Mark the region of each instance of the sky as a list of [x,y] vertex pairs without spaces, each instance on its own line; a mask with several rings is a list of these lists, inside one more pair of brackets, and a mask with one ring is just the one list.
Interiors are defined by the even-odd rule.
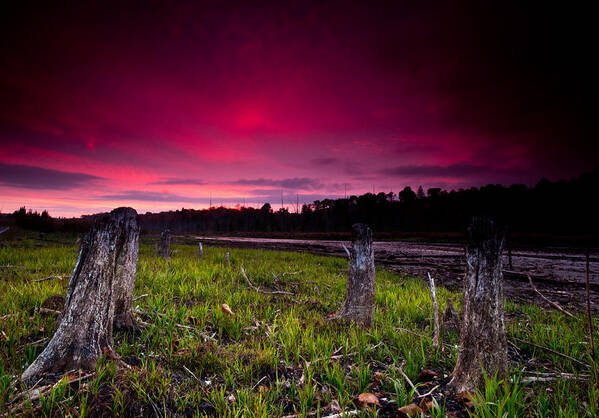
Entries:
[[0,212],[7,213],[23,205],[61,217],[101,212],[119,206],[132,206],[140,212],[225,205],[259,205],[270,201],[277,210],[283,194],[284,206],[353,194],[398,191],[407,185],[456,189],[493,183],[534,185],[540,178],[569,178],[591,170],[599,163],[595,111],[597,90],[593,14],[584,8],[503,2],[491,5],[480,2],[254,2],[104,2],[26,3],[0,16]]

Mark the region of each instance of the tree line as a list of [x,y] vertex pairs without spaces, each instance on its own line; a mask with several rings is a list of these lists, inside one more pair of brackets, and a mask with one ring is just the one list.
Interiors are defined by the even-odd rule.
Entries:
[[[533,188],[520,184],[508,186],[490,184],[482,187],[447,191],[440,188],[431,188],[425,191],[420,187],[415,191],[408,186],[398,193],[369,193],[345,198],[317,200],[309,204],[304,204],[299,213],[290,212],[285,208],[274,210],[268,202],[258,209],[246,207],[238,208],[214,207],[202,210],[188,209],[139,215],[139,222],[143,233],[155,234],[169,228],[173,233],[220,233],[243,232],[278,233],[348,233],[355,222],[369,224],[376,233],[403,231],[408,232],[464,232],[473,216],[489,216],[504,226],[513,234],[529,234],[578,236],[595,241],[599,232],[598,212],[599,168],[570,180],[550,181],[542,178]],[[12,214],[17,225],[24,228],[45,231],[64,230],[77,232],[88,230],[96,215],[84,216],[77,219],[51,218],[47,212],[38,213],[21,209]]]

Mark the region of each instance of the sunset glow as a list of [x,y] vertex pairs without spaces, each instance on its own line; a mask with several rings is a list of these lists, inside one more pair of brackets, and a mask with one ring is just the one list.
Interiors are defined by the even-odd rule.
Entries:
[[[225,6],[205,5],[111,7],[106,4],[16,11],[3,19],[0,76],[0,212],[10,212],[23,205],[62,216],[94,213],[129,204],[141,212],[213,205],[280,205],[282,193],[285,206],[325,198],[375,191],[396,192],[405,186],[459,188],[494,183],[536,183],[541,177],[556,178],[573,176],[596,166],[598,153],[590,109],[583,109],[581,88],[594,69],[580,62],[586,33],[583,25],[565,35],[580,42],[563,49],[568,40],[555,41],[560,34],[548,33],[542,15],[532,22],[513,18],[507,10],[477,10],[477,14],[439,8],[381,8],[332,2],[255,7],[229,4]],[[570,68],[574,58],[584,70]],[[474,22],[467,16],[482,16]]]

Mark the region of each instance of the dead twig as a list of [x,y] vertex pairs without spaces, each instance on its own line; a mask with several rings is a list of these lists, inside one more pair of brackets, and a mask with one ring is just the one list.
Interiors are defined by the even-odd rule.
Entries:
[[406,381],[414,391],[417,395],[419,397],[421,397],[421,395],[415,386],[409,378],[403,371],[402,367],[400,366],[398,369],[398,370],[402,376],[403,376]]
[[343,244],[342,245],[342,246],[346,253],[348,258],[351,258],[351,256],[350,252],[347,247]]
[[59,280],[63,280],[64,278],[68,278],[68,276],[49,276],[47,277],[38,279],[33,281],[34,282],[36,283],[55,279]]
[[538,373],[534,376],[529,376],[525,377],[520,380],[521,383],[540,382],[545,382],[561,380],[569,380],[584,381],[588,381],[590,376],[588,375],[579,375],[568,373]]
[[141,295],[140,295],[136,297],[135,297],[131,300],[134,301],[134,302],[142,298],[144,298],[148,296],[148,294],[143,294]]
[[[198,332],[200,334],[206,339],[215,340],[214,335],[210,335],[194,327],[177,323],[172,324],[177,328]],[[153,315],[164,318],[168,318],[169,317],[165,314],[154,311],[150,312],[140,310],[140,309],[136,308],[135,311],[137,313],[149,317]]]
[[241,271],[242,275],[245,279],[249,286],[254,290],[260,293],[266,294],[277,295],[294,295],[294,293],[285,291],[269,291],[261,289],[258,287],[252,284],[250,280],[246,274],[243,266],[241,266]]
[[533,283],[530,275],[527,275],[528,279],[529,282],[532,288],[542,299],[561,312],[573,318],[578,319],[577,317],[565,309],[561,307],[562,306],[557,303],[552,301],[546,297],[537,289]]
[[61,315],[62,313],[62,312],[57,310],[41,307],[37,309],[37,312],[40,313],[44,314]]
[[[396,330],[408,333],[423,339],[429,338],[426,335],[412,331],[411,330],[399,327],[395,327]],[[445,347],[452,348],[452,346],[442,341],[441,340],[441,344]]]
[[7,319],[18,315],[17,313],[13,313],[11,314],[7,314],[5,315],[0,317],[0,321],[6,320]]
[[419,398],[423,398],[428,396],[435,392],[440,386],[441,385],[436,385],[428,392],[424,394],[418,396]]
[[324,418],[342,418],[346,417],[359,415],[360,411],[358,410],[349,410],[351,411],[346,411],[339,413],[334,414],[323,417]]
[[434,313],[434,330],[432,342],[433,348],[437,349],[439,346],[440,332],[439,317],[439,313],[436,295],[435,284],[434,280],[429,273],[427,273],[429,281],[432,301]]
[[591,355],[593,363],[593,369],[595,380],[595,388],[598,389],[599,387],[599,376],[597,372],[597,361],[594,343],[594,332],[592,323],[592,319],[590,297],[589,257],[589,249],[587,246],[586,257],[586,291],[587,313],[589,333],[590,342],[591,346]]
[[512,339],[518,342],[528,345],[532,346],[539,349],[544,350],[553,354],[564,358],[574,362],[585,367],[591,367],[590,365],[574,358],[565,354],[559,352],[547,347],[543,346],[527,341],[520,339],[516,337],[512,337]]

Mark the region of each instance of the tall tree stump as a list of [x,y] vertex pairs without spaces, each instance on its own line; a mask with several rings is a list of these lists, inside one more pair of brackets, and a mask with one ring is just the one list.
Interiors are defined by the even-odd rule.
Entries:
[[375,295],[375,272],[374,255],[372,241],[372,232],[370,228],[363,224],[354,224],[352,228],[352,249],[350,253],[350,263],[347,284],[347,291],[345,300],[339,312],[329,317],[332,319],[341,319],[355,322],[364,326],[368,327],[372,326],[374,319]]
[[157,255],[160,257],[166,258],[166,259],[170,258],[170,231],[167,229],[161,233],[160,240],[158,243],[157,250]]
[[496,376],[501,379],[508,377],[507,343],[504,319],[502,260],[501,256],[504,242],[504,234],[496,228],[490,219],[475,217],[468,231],[468,244],[466,250],[466,271],[463,291],[464,293],[460,345],[457,362],[452,377],[451,383],[458,392],[471,391],[484,388],[484,372],[489,376]]
[[137,213],[132,208],[118,208],[96,220],[92,230],[82,240],[77,262],[69,282],[66,300],[62,320],[47,347],[25,371],[22,376],[23,382],[27,384],[35,383],[43,374],[76,369],[91,370],[95,368],[97,359],[104,353],[113,355],[112,343],[113,323],[115,316],[115,301],[119,300],[122,314],[126,315],[125,301],[130,301],[133,284],[135,268],[131,266],[138,258],[130,252],[136,251],[139,233],[137,222]]
[[131,329],[136,327],[137,325],[133,311],[133,294],[138,258],[140,228],[136,220],[137,214],[132,208],[122,208],[128,210],[128,215],[129,219],[124,225],[122,250],[117,254],[115,273],[117,280],[114,281],[113,291],[114,307],[114,327],[117,329]]
[[198,245],[198,257],[201,258],[203,257],[203,246],[202,242],[199,242]]

